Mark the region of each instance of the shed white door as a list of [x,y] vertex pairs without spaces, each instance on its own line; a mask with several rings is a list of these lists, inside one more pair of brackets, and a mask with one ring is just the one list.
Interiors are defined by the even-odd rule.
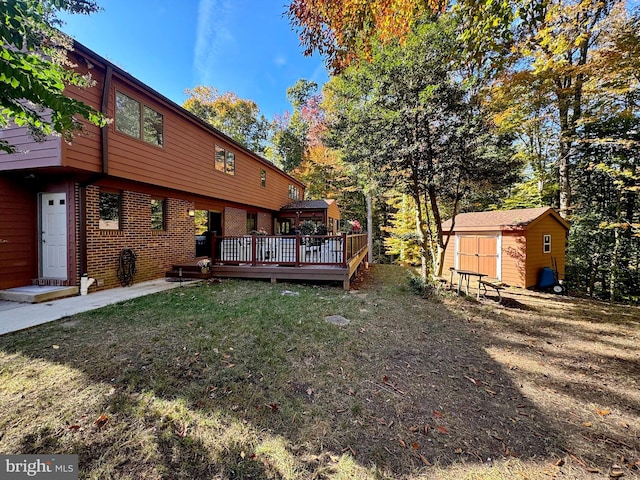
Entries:
[[40,240],[41,244],[41,274],[43,278],[62,279],[67,279],[67,216],[66,193],[41,193],[41,236]]
[[475,271],[486,275],[491,278],[499,278],[499,271],[498,267],[499,255],[498,249],[499,237],[496,235],[487,236],[483,235],[459,235],[457,244],[458,248],[457,255],[457,268],[461,270],[466,270]]

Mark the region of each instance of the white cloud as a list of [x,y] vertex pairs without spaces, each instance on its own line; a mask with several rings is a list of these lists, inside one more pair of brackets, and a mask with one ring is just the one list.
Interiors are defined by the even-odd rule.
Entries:
[[226,27],[227,21],[233,4],[233,0],[200,0],[198,8],[196,39],[194,50],[194,63],[193,68],[198,84],[211,84],[211,79],[217,54],[223,49],[225,44],[233,42],[234,38]]

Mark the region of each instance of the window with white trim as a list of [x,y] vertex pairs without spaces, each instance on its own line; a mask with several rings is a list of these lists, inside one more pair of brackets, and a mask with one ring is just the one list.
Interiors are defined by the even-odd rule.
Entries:
[[543,235],[543,253],[551,253],[551,235],[547,234]]

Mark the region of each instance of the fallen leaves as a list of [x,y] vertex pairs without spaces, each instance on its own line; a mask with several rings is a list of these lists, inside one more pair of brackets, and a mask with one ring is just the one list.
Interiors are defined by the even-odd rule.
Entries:
[[108,422],[109,421],[109,417],[104,414],[102,414],[96,419],[94,423],[98,429],[102,429]]

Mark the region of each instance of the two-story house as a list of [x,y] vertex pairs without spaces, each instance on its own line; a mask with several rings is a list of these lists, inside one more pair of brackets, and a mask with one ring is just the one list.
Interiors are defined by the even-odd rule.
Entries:
[[113,64],[77,42],[70,56],[80,74],[90,73],[96,84],[88,89],[68,88],[67,93],[104,113],[114,121],[102,129],[84,122],[84,130],[69,144],[59,137],[52,137],[41,143],[34,142],[24,129],[16,127],[0,131],[0,136],[18,148],[18,154],[0,154],[0,289],[30,285],[35,278],[40,284],[79,285],[81,276],[86,273],[97,280],[97,289],[119,286],[118,269],[122,251],[130,249],[136,257],[136,282],[162,277],[172,264],[195,259],[195,211],[205,211],[208,222],[206,229],[219,235],[243,235],[254,229],[262,229],[269,233],[278,231],[277,215],[281,207],[304,197],[304,185]]

